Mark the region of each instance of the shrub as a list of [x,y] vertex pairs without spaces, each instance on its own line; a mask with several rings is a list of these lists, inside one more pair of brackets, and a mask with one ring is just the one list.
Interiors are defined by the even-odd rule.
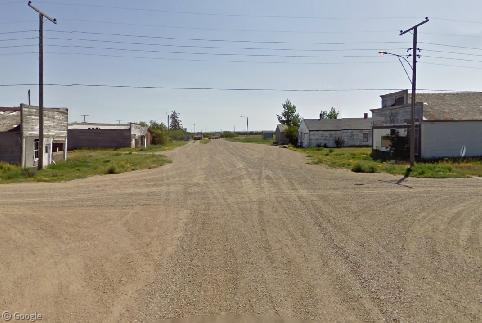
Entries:
[[374,173],[377,171],[375,166],[364,163],[357,162],[352,168],[351,170],[356,173]]
[[159,129],[151,129],[152,137],[152,144],[155,145],[164,145],[168,143],[169,139],[169,137],[166,131]]
[[298,127],[294,126],[288,126],[286,130],[285,129],[285,133],[290,143],[291,144],[296,146],[298,142]]
[[118,174],[119,172],[119,171],[115,164],[113,164],[109,166],[106,171],[106,174]]
[[338,148],[340,148],[344,146],[345,144],[345,140],[343,138],[339,137],[335,138],[335,146]]
[[236,134],[232,132],[226,131],[224,131],[221,135],[222,138],[232,138],[236,137]]
[[390,136],[391,145],[390,147],[391,157],[397,160],[404,160],[408,159],[409,155],[410,148],[409,147],[409,137],[407,136],[400,136],[399,132],[398,131],[394,131]]
[[23,169],[22,171],[24,176],[30,178],[35,177],[35,174],[36,176],[38,170],[36,169],[38,168],[26,168],[28,169]]

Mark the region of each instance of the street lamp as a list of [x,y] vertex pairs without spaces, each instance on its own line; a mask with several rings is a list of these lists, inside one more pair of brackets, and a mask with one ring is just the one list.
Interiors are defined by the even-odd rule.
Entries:
[[[413,167],[415,160],[415,138],[414,140],[415,134],[415,101],[414,89],[415,85],[413,81],[415,78],[415,70],[413,66],[407,59],[405,56],[385,51],[380,51],[378,52],[381,56],[388,55],[397,57],[405,72],[412,86],[412,104],[411,113],[410,136],[410,167]],[[409,65],[412,71],[413,76],[411,79],[403,63],[402,59]]]
[[388,55],[389,55],[397,57],[405,72],[408,78],[410,83],[412,84],[412,81],[402,61],[402,59],[409,65],[413,72],[413,68],[411,64],[405,56],[389,52],[385,51],[380,51],[378,52],[381,56]]
[[248,116],[241,115],[240,117],[242,118],[246,118],[246,124],[247,134],[249,134],[249,120]]

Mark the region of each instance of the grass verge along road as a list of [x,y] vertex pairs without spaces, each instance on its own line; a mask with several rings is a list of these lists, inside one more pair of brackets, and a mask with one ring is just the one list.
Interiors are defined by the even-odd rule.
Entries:
[[[350,169],[355,172],[367,173],[384,172],[396,175],[404,175],[407,168],[407,164],[403,162],[374,160],[370,155],[371,148],[292,148],[293,150],[303,152],[309,156],[312,164],[322,164],[336,168],[345,168]],[[430,162],[420,162],[416,163],[411,172],[410,176],[415,177],[438,178],[446,178],[476,176],[482,176],[482,158],[466,158],[468,159],[455,160],[447,159]]]
[[97,175],[122,173],[142,169],[149,169],[161,166],[171,161],[157,152],[166,151],[181,146],[186,142],[171,142],[162,146],[152,146],[142,149],[132,149],[128,148],[116,149],[85,149],[75,150],[68,153],[68,160],[59,162],[39,171],[33,168],[27,169],[23,169],[18,166],[4,163],[0,163],[0,183],[25,182],[56,182],[65,181]]

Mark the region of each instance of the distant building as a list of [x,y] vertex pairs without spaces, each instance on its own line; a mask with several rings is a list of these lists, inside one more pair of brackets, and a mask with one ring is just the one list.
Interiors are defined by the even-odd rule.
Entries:
[[[415,135],[415,150],[416,158],[423,159],[433,159],[446,157],[477,156],[482,156],[482,92],[457,92],[453,93],[419,93],[416,98],[415,121],[416,128]],[[375,153],[389,155],[391,148],[391,139],[394,134],[404,137],[408,137],[411,121],[411,97],[408,90],[382,95],[382,108],[371,110],[373,114],[373,143],[372,148]]]
[[368,118],[368,114],[365,114],[364,118],[323,119],[303,119],[300,125],[298,133],[298,145],[302,147],[337,147],[337,141],[342,142],[342,146],[365,146],[370,147],[372,140],[372,119]]
[[287,126],[282,124],[278,124],[276,129],[274,133],[274,143],[278,145],[285,145],[289,144],[289,139],[287,136],[286,132],[288,128]]
[[268,140],[273,140],[274,132],[275,131],[262,131],[262,138]]
[[39,108],[22,104],[18,107],[0,107],[0,161],[6,162],[18,165],[25,168],[34,167],[38,166],[39,154],[44,153],[44,165],[48,165],[55,162],[67,159],[67,139],[68,109],[64,108],[44,108],[44,141],[43,145],[39,143]]
[[143,126],[135,123],[121,124],[91,123],[73,123],[68,125],[68,132],[69,150],[81,148],[121,148],[125,147],[136,148],[144,148],[151,144],[150,143],[152,136],[149,131],[147,126]]

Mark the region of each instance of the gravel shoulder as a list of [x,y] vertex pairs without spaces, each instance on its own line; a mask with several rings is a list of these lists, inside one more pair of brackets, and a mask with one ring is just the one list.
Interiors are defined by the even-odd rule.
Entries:
[[164,154],[174,162],[160,168],[53,184],[41,183],[0,185],[0,256],[0,311],[40,312],[47,321],[155,321],[172,318],[189,320],[221,316],[259,318],[312,319],[328,321],[480,321],[482,317],[482,198],[482,182],[479,178],[457,179],[409,179],[401,185],[395,184],[399,178],[384,174],[358,174],[309,164],[302,154],[275,147],[214,140],[207,144],[192,143]]

